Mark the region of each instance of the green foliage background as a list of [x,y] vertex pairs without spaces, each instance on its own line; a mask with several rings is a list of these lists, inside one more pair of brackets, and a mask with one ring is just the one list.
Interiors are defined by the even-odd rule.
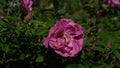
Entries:
[[[114,9],[105,4],[103,4],[102,0],[36,0],[36,4],[34,8],[33,9],[33,19],[29,21],[20,19],[21,9],[20,4],[18,0],[0,0],[0,10],[2,10],[0,15],[4,16],[5,18],[0,20],[0,68],[119,68],[120,66],[120,11],[120,7]],[[72,58],[64,58],[47,49],[43,46],[42,41],[43,37],[47,36],[47,34],[50,28],[55,22],[56,20],[60,18],[60,17],[73,19],[75,22],[79,24],[83,27],[85,36],[85,40],[84,45],[82,50],[79,54]],[[51,7],[52,4],[55,7]]]

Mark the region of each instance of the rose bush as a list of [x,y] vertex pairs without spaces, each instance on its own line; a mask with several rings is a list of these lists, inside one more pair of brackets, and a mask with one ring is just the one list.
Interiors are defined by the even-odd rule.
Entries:
[[120,0],[104,0],[103,2],[107,4],[111,7],[114,8],[114,7],[118,7],[120,4]]
[[53,25],[49,32],[48,37],[44,38],[43,43],[44,44],[46,48],[50,48],[49,47],[53,49],[56,53],[64,57],[71,57],[75,56],[78,52],[82,50],[84,37],[82,28],[81,26],[77,24],[73,21],[70,19],[62,19],[58,20],[54,26]]
[[[0,68],[54,68],[120,68],[120,15],[120,6],[113,7],[113,8],[103,2],[103,0],[1,0],[0,3]],[[32,10],[31,12],[29,9],[27,5],[28,10],[23,10],[21,1],[27,2],[32,1],[33,1],[33,5],[31,6]],[[58,20],[58,18],[72,18],[70,19],[62,19]],[[81,25],[84,30],[84,35],[83,35],[81,27]],[[71,21],[71,19],[76,21],[75,22]],[[84,48],[83,45],[83,38],[84,40]],[[112,0],[105,0],[108,1],[114,1]],[[21,15],[22,19],[19,19]],[[33,16],[33,20],[31,19]],[[56,22],[54,21],[59,20]],[[77,22],[78,24],[74,23]],[[59,56],[62,55],[63,57]],[[117,1],[119,0],[114,0]]]

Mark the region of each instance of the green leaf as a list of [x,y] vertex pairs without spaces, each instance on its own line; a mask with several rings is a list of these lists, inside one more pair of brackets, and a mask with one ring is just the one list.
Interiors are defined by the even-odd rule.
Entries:
[[17,35],[18,38],[20,35],[20,31],[16,30],[15,31]]
[[102,7],[106,10],[108,10],[108,5],[104,4],[102,4]]
[[6,18],[10,20],[15,21],[19,20],[19,17],[15,16],[6,16]]
[[25,54],[21,54],[19,57],[20,60],[24,60],[25,58]]
[[43,35],[47,34],[48,29],[45,27],[41,27],[40,29],[36,31],[36,35]]
[[35,62],[43,62],[44,61],[44,57],[39,55],[36,59]]
[[0,60],[0,64],[3,64],[3,62],[4,61]]
[[113,51],[113,52],[118,60],[120,61],[120,52],[119,52],[117,50]]
[[101,47],[92,47],[94,50],[102,52],[106,50],[105,49]]
[[0,47],[2,47],[2,50],[6,53],[8,53],[10,50],[9,45],[0,43]]
[[120,48],[119,49],[120,41],[120,29],[119,31],[113,32],[112,35],[113,36],[112,41],[112,46],[113,44],[112,49],[117,50],[119,50]]
[[84,68],[84,67],[81,63],[80,65],[79,63],[78,68]]
[[85,59],[85,53],[83,49],[81,56],[82,59]]
[[89,65],[85,63],[84,64],[80,64],[76,65],[79,67],[77,68],[89,68]]
[[43,22],[38,20],[31,20],[30,23],[32,23],[36,26],[40,25],[41,26],[45,26]]
[[75,64],[69,64],[65,67],[68,68],[77,68],[77,65]]
[[0,31],[1,32],[6,31],[8,29],[6,28],[2,28]]
[[6,23],[4,21],[0,20],[0,26],[6,26]]

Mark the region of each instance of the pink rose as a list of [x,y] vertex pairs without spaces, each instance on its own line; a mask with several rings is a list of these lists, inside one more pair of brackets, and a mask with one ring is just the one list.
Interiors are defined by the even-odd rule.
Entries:
[[28,20],[31,20],[32,18],[32,10],[35,3],[35,0],[21,0],[21,4],[22,10],[21,18],[24,19],[24,18]]
[[31,20],[32,18],[32,12],[29,12],[27,16],[26,17],[27,20]]
[[118,7],[120,4],[120,0],[103,0],[103,2],[107,4],[111,7],[114,8],[114,7]]
[[71,57],[75,56],[78,52],[82,50],[84,37],[82,28],[81,26],[70,19],[62,19],[58,20],[54,26],[52,26],[48,34],[48,36],[43,39],[43,44],[44,44],[46,48],[52,48],[54,52],[55,52],[63,57]]
[[0,19],[5,19],[3,18],[5,17],[0,15]]
[[32,11],[33,5],[33,1],[31,0],[21,0],[21,6],[24,11]]

